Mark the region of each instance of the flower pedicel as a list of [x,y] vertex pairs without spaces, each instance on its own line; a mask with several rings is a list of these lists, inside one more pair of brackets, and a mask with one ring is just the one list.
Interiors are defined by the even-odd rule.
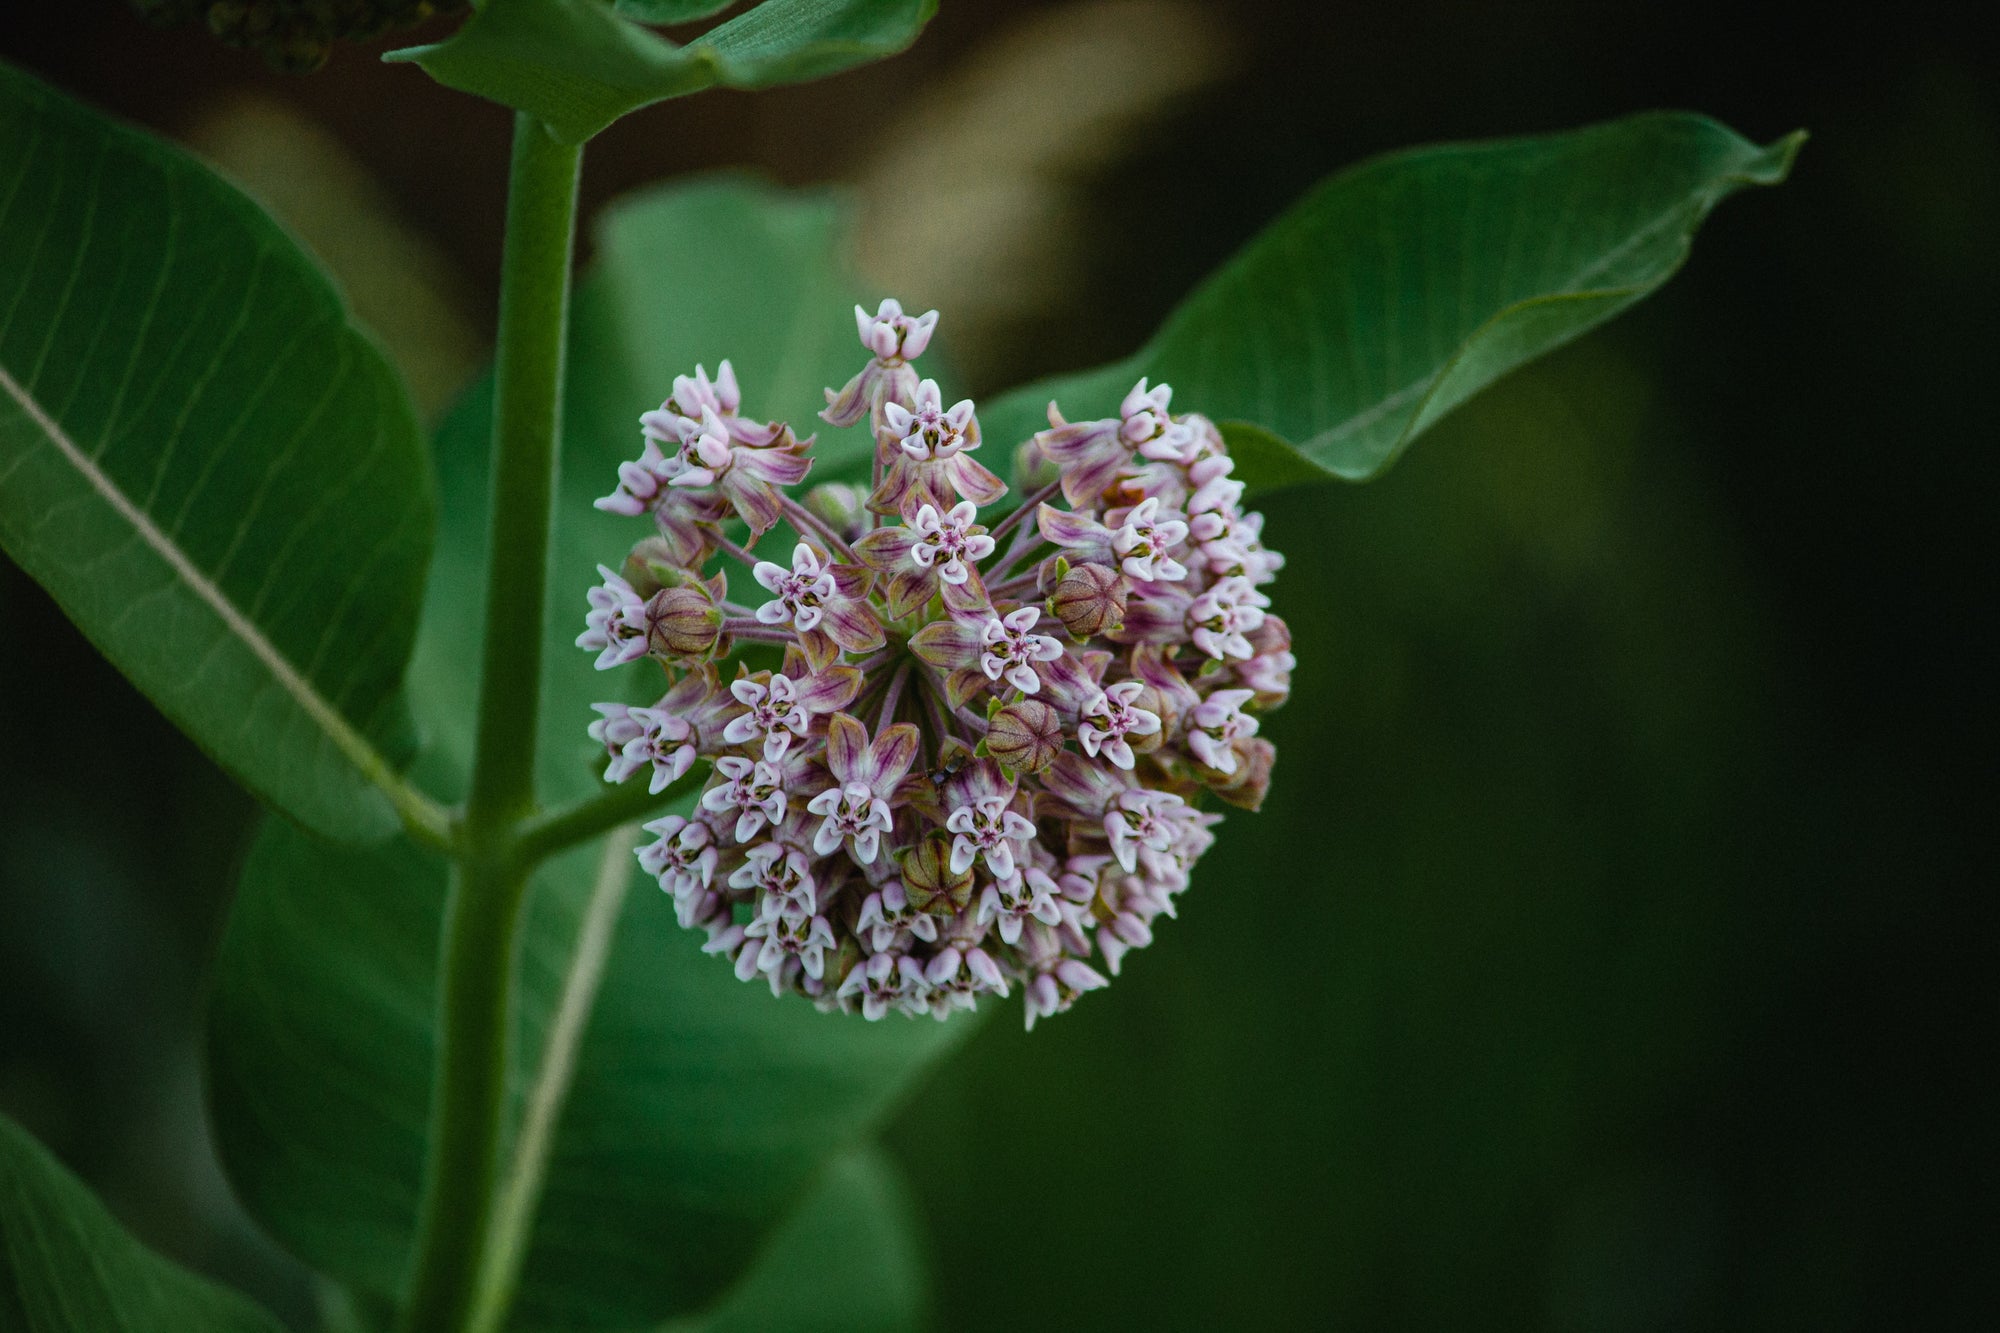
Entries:
[[[744,417],[732,366],[676,379],[671,397],[641,420],[646,446],[598,508],[655,522],[619,573],[602,566],[579,647],[594,651],[601,670],[649,657],[664,666],[669,688],[650,708],[600,703],[589,733],[608,753],[607,781],[645,778],[656,792],[706,760],[707,782],[693,813],[654,820],[638,860],[671,897],[680,924],[705,931],[708,951],[729,956],[738,976],[875,1020],[891,1010],[938,1017],[1023,988],[1028,1026],[1105,983],[1173,905],[1222,816],[1202,808],[1206,797],[1255,810],[1268,785],[1274,753],[1256,718],[1286,700],[1293,663],[1288,632],[1262,592],[1284,562],[1261,543],[1261,515],[1245,513],[1224,440],[1205,417],[1171,414],[1169,386],[1138,382],[1113,419],[1068,423],[1054,405],[1031,445],[1057,476],[988,527],[980,518],[1009,488],[975,457],[983,443],[973,402],[950,403],[912,367],[932,338],[937,312],[913,318],[887,299],[874,316],[855,308],[868,363],[820,413],[834,427],[869,422],[875,442],[871,491],[833,484],[793,499],[811,464],[812,438]],[[780,666],[723,679],[714,664],[739,641],[781,648]],[[730,600],[719,561],[742,562],[764,599],[754,606]],[[781,522],[794,534],[781,559],[760,559],[750,548]]]

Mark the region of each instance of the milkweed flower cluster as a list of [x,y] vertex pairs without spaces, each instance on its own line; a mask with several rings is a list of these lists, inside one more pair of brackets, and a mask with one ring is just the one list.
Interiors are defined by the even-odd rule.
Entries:
[[[676,379],[662,407],[641,417],[644,448],[597,507],[653,523],[617,572],[602,565],[579,643],[603,670],[649,657],[665,669],[665,693],[649,707],[600,702],[588,731],[607,753],[607,781],[646,780],[656,792],[705,763],[704,785],[693,813],[655,819],[637,858],[669,895],[681,926],[700,930],[742,978],[874,1020],[893,1010],[939,1018],[1021,989],[1029,1027],[1116,976],[1128,952],[1147,945],[1214,839],[1217,802],[1256,809],[1267,791],[1274,754],[1258,719],[1287,698],[1294,656],[1265,591],[1284,562],[1261,542],[1261,515],[1246,512],[1223,437],[1205,417],[1172,412],[1170,388],[1140,380],[1111,419],[1067,422],[1052,402],[1048,425],[1020,450],[1027,479],[1048,478],[1008,507],[1009,486],[985,466],[975,404],[951,403],[914,366],[934,334],[937,312],[911,317],[892,299],[855,316],[868,361],[819,413],[827,425],[873,432],[872,486],[824,485],[794,499],[812,464],[815,438],[747,418],[731,364]],[[740,648],[770,665],[720,668]]]

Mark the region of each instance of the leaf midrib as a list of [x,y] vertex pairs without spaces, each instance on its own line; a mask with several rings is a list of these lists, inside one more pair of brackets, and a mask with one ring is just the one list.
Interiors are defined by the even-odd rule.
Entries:
[[379,787],[394,771],[385,758],[362,736],[183,549],[82,450],[37,399],[16,380],[6,365],[0,365],[0,389],[10,398],[56,452],[129,527],[142,543],[166,564],[183,587],[214,613],[233,637],[245,647],[283,691],[367,781]]

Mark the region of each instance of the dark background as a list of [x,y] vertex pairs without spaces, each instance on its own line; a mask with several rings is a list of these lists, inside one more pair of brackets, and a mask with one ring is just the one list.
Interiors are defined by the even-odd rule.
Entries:
[[[942,1327],[1972,1328],[1996,1323],[1992,1064],[1994,819],[1986,625],[1992,618],[2000,120],[1993,53],[1944,13],[1561,3],[1362,5],[1262,0],[1171,12],[1213,66],[1061,173],[1069,204],[1033,243],[1086,261],[962,347],[977,391],[1128,351],[1191,284],[1315,179],[1372,152],[1422,141],[1555,129],[1658,105],[1703,109],[1761,142],[1801,125],[1814,133],[1790,184],[1727,202],[1662,295],[1462,410],[1379,484],[1272,497],[1269,536],[1292,560],[1276,591],[1301,657],[1293,703],[1266,725],[1282,756],[1266,811],[1232,819],[1181,911],[1109,992],[1025,1037],[1011,1005],[887,1129],[924,1205]],[[202,980],[253,808],[94,653],[18,570],[0,568],[0,1107],[42,1137],[152,1243],[305,1318],[304,1279],[234,1210],[203,1138],[195,1057]],[[301,80],[190,33],[153,33],[112,0],[17,4],[0,9],[0,55],[135,121],[181,135],[246,90],[320,128],[370,179],[472,331],[490,324],[508,117],[353,49]],[[952,0],[911,55],[828,83],[756,97],[717,93],[638,114],[591,146],[586,201],[694,168],[749,163],[789,183],[868,178],[888,105],[951,92],[1063,6]],[[1126,44],[1165,41],[1149,10]]]

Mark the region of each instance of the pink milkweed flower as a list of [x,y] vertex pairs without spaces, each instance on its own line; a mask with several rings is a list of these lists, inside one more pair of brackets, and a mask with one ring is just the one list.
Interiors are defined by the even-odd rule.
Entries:
[[676,900],[708,890],[719,859],[711,831],[706,824],[676,815],[669,815],[642,825],[644,830],[655,835],[654,842],[638,850],[639,864]]
[[1075,958],[1062,958],[1048,970],[1035,973],[1026,988],[1025,1025],[1031,1032],[1037,1019],[1065,1012],[1082,993],[1109,985],[1108,979]]
[[790,624],[803,632],[816,628],[824,617],[823,605],[837,594],[833,575],[810,545],[801,541],[795,547],[790,571],[770,561],[758,561],[753,571],[756,581],[775,596],[756,609],[756,620],[767,625]]
[[768,823],[775,825],[784,820],[786,793],[779,768],[771,762],[755,761],[732,755],[724,755],[714,761],[715,782],[702,794],[701,803],[703,809],[719,814],[738,811],[733,835],[738,843],[749,842]]
[[1175,419],[1166,411],[1172,390],[1165,384],[1150,387],[1143,377],[1123,399],[1118,417],[1086,422],[1068,423],[1052,401],[1047,412],[1051,428],[1034,436],[1034,445],[1061,470],[1063,495],[1075,509],[1095,508],[1122,472],[1132,464],[1135,452],[1148,459],[1182,463],[1192,461],[1200,451],[1199,434],[1188,421]]
[[663,464],[670,488],[714,489],[759,536],[783,518],[783,504],[777,488],[799,484],[810,470],[811,460],[805,454],[813,441],[796,439],[787,427],[775,427],[767,444],[755,445],[734,439],[726,422],[712,409],[705,409],[699,424],[685,431],[678,453]]
[[1167,582],[1184,580],[1188,570],[1168,553],[1185,541],[1189,526],[1170,511],[1162,514],[1158,497],[1151,497],[1123,512],[1114,511],[1106,518],[1117,525],[1111,539],[1112,552],[1119,558],[1124,573],[1136,580]]
[[888,434],[907,457],[922,462],[946,459],[964,450],[978,448],[979,434],[972,399],[962,399],[947,410],[943,406],[940,388],[934,379],[920,380],[913,407],[892,401],[884,403],[883,412]]
[[1093,758],[1101,752],[1121,769],[1132,770],[1136,761],[1126,735],[1148,736],[1159,732],[1162,722],[1156,713],[1135,705],[1146,693],[1146,685],[1140,680],[1126,680],[1096,691],[1080,706],[1077,736],[1085,753]]
[[603,743],[611,759],[604,774],[606,782],[619,783],[650,767],[649,791],[656,795],[688,771],[696,756],[692,727],[685,719],[657,708],[636,708],[614,703],[599,703],[591,706],[604,716],[587,729],[591,738]]
[[596,669],[603,670],[646,656],[648,646],[645,604],[626,580],[607,567],[599,564],[598,569],[602,584],[588,591],[589,611],[586,616],[586,630],[575,641],[577,648],[601,650],[595,662]]
[[764,973],[770,980],[774,996],[782,994],[787,980],[781,973],[788,963],[795,961],[805,975],[816,980],[824,975],[825,951],[834,947],[836,942],[830,925],[823,916],[780,915],[760,915],[744,928],[745,940],[760,943],[755,962],[755,971]]
[[1261,627],[1269,600],[1246,579],[1233,576],[1219,581],[1190,604],[1185,614],[1193,643],[1213,658],[1247,660],[1255,655],[1247,635]]
[[802,646],[816,666],[831,660],[838,648],[868,652],[885,642],[880,624],[861,599],[867,585],[866,572],[856,567],[833,565],[806,542],[796,544],[790,570],[767,560],[755,563],[753,574],[757,582],[775,595],[755,610],[756,619],[764,625],[790,625],[800,632]]
[[852,968],[836,993],[842,998],[859,997],[864,1017],[869,1021],[879,1021],[892,1005],[901,1008],[913,999],[922,999],[929,990],[922,963],[907,954],[885,952],[875,954]]
[[918,380],[906,363],[919,357],[929,344],[940,315],[935,309],[915,318],[905,315],[899,301],[886,297],[873,317],[859,304],[854,308],[857,330],[862,344],[872,353],[871,361],[841,391],[826,391],[827,406],[820,417],[835,427],[849,427],[871,413],[884,399],[910,397]]
[[886,577],[881,590],[888,613],[897,620],[911,615],[938,593],[940,584],[973,589],[972,600],[983,604],[986,598],[975,566],[994,552],[995,542],[976,521],[977,507],[970,501],[962,501],[943,514],[931,503],[920,504],[903,523],[877,528],[865,533],[855,544],[856,555],[865,565]]
[[936,508],[928,504],[920,506],[910,524],[915,536],[909,551],[910,559],[920,568],[935,569],[939,578],[947,584],[962,585],[972,578],[972,566],[993,553],[996,543],[976,521],[977,507],[969,500],[958,503],[941,516]]
[[732,873],[728,882],[731,888],[751,890],[757,894],[758,916],[783,915],[798,917],[817,915],[820,907],[810,859],[800,850],[780,842],[771,841],[758,844],[750,849],[743,864]]
[[868,508],[885,516],[913,512],[916,506],[927,504],[942,512],[961,498],[979,505],[994,503],[1006,493],[1007,485],[969,455],[980,447],[980,431],[971,400],[964,400],[945,410],[936,381],[922,380],[908,405],[894,397],[884,399],[878,455],[887,466],[880,485],[869,498]]
[[1235,773],[1237,765],[1234,742],[1255,735],[1259,727],[1258,721],[1242,712],[1242,706],[1251,701],[1255,693],[1253,689],[1223,689],[1212,692],[1191,714],[1186,739],[1189,750],[1206,766],[1223,773]]
[[981,924],[995,923],[1003,943],[1018,944],[1024,925],[1032,918],[1052,927],[1061,924],[1063,917],[1057,901],[1055,883],[1047,873],[1032,867],[1023,867],[1019,873],[996,878],[983,890],[976,912],[976,920]]
[[870,743],[864,725],[846,713],[834,713],[829,724],[826,762],[835,784],[810,799],[806,810],[824,819],[812,842],[815,855],[826,856],[851,839],[855,859],[863,865],[877,860],[880,836],[891,828],[890,798],[917,757],[919,737],[915,726],[903,722],[885,729]]
[[1060,641],[1051,636],[1035,632],[1042,614],[1040,607],[1027,606],[1000,616],[989,616],[981,628],[980,667],[990,681],[999,681],[1004,677],[1007,683],[1025,694],[1038,693],[1042,682],[1032,663],[1061,659],[1064,651]]
[[1175,420],[1168,411],[1172,389],[1164,383],[1150,387],[1143,376],[1121,402],[1119,432],[1122,439],[1142,456],[1151,459],[1186,463],[1192,461],[1196,435],[1185,422]]
[[1134,870],[1141,850],[1164,854],[1172,851],[1181,832],[1181,815],[1188,812],[1182,797],[1168,792],[1129,788],[1120,794],[1104,816],[1104,828],[1116,860],[1128,872]]
[[669,481],[668,460],[655,440],[648,437],[639,459],[620,464],[618,471],[619,484],[612,493],[594,501],[594,507],[602,511],[625,516],[637,516],[648,512]]
[[932,1016],[942,1022],[953,1009],[976,1010],[978,996],[983,994],[1008,995],[1008,985],[1000,967],[987,952],[976,944],[961,945],[954,943],[943,944],[925,967],[925,979],[929,986],[928,1004]]
[[723,732],[723,740],[730,745],[760,746],[765,760],[780,760],[794,743],[806,740],[814,716],[835,712],[851,702],[862,686],[861,673],[852,667],[834,667],[796,680],[785,674],[760,673],[731,682],[730,695],[747,710],[730,719]]
[[881,361],[914,360],[927,349],[939,318],[936,309],[915,318],[905,315],[899,302],[893,298],[885,298],[872,318],[859,304],[853,309],[861,342]]
[[855,935],[865,938],[876,954],[893,949],[899,936],[906,933],[916,940],[933,943],[937,938],[937,918],[916,908],[910,903],[904,886],[898,880],[885,885],[864,900],[855,927]]

